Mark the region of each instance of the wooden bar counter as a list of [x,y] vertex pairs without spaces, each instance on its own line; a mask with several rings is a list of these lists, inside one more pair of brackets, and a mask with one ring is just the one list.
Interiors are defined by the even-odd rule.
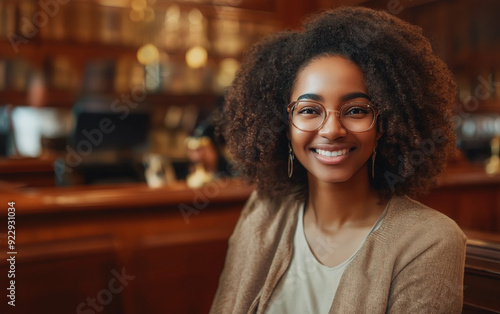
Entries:
[[[149,188],[144,184],[128,184],[112,186],[84,186],[80,187],[3,190],[0,194],[4,209],[0,213],[4,226],[0,231],[0,240],[4,249],[0,252],[0,273],[4,274],[0,282],[3,289],[8,288],[7,275],[10,266],[6,249],[7,235],[7,202],[15,202],[15,259],[16,313],[207,313],[211,303],[223,265],[228,239],[238,218],[242,207],[253,189],[237,181],[227,180],[213,183],[197,190],[192,190],[181,184],[154,189]],[[0,313],[8,313],[6,301],[0,303]]]
[[421,202],[447,215],[451,218],[456,221],[458,225],[464,229],[471,230],[476,230],[485,232],[500,233],[500,174],[492,175],[485,174],[484,167],[478,165],[462,164],[449,166],[439,178],[437,187],[433,188],[429,194],[418,199]]

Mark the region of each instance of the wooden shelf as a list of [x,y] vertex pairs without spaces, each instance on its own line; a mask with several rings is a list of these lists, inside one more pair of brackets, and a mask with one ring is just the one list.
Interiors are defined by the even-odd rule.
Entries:
[[[77,98],[76,92],[68,91],[49,90],[47,93],[46,106],[51,107],[67,108],[71,108],[74,104]],[[27,106],[27,93],[18,91],[6,90],[0,92],[0,105],[9,104],[15,106]]]
[[[7,60],[9,72],[11,64],[23,69],[16,82],[25,77],[27,81],[32,72],[39,71],[45,74],[48,87],[71,87],[71,90],[48,90],[46,105],[52,107],[69,108],[83,95],[88,94],[84,89],[84,81],[91,81],[93,77],[88,78],[87,71],[90,67],[97,72],[90,74],[96,76],[112,88],[117,78],[107,74],[108,69],[99,62],[114,62],[121,76],[134,77],[142,74],[135,69],[137,61],[137,50],[143,42],[164,42],[157,37],[162,35],[165,11],[173,4],[169,1],[158,1],[151,5],[157,14],[153,23],[131,23],[128,19],[128,14],[131,9],[129,1],[106,2],[95,0],[75,0],[60,6],[57,16],[51,18],[53,23],[41,28],[34,37],[14,45],[10,42],[5,30],[1,32],[0,43],[1,61]],[[238,43],[238,48],[232,52],[219,51],[217,45],[207,43],[208,56],[207,69],[204,73],[185,73],[183,66],[176,66],[185,62],[185,54],[188,46],[193,46],[191,41],[182,42],[178,48],[167,48],[157,43],[159,51],[167,54],[177,86],[180,80],[186,81],[185,85],[200,86],[195,94],[191,94],[188,87],[182,89],[184,95],[170,94],[170,89],[161,87],[164,91],[148,93],[146,101],[154,106],[183,105],[192,104],[207,107],[214,105],[218,97],[218,90],[207,83],[206,75],[210,75],[212,82],[216,80],[216,66],[222,60],[229,57],[239,58],[239,51],[253,42],[270,29],[281,29],[280,11],[282,7],[275,3],[264,0],[250,0],[233,6],[228,3],[217,5],[208,0],[204,0],[196,3],[176,3],[183,12],[182,23],[185,14],[194,8],[200,9],[205,19],[207,28],[205,36],[207,40],[217,39],[219,28],[218,23],[223,20],[236,21],[245,26],[241,28],[239,37],[246,36],[246,40]],[[25,0],[31,11],[18,2],[7,0],[14,8],[16,16],[8,28],[17,34],[21,34],[22,18],[39,10],[44,13],[38,0]],[[17,106],[27,105],[26,91],[10,90],[12,84],[6,84],[6,90],[0,90],[0,104],[11,104]],[[122,92],[116,93],[111,89],[97,93],[105,97],[117,98]],[[191,83],[193,75],[204,76],[203,82]],[[80,32],[81,26],[89,24],[86,32]],[[189,36],[182,27],[180,37]],[[128,81],[121,85],[129,86],[135,84]],[[7,83],[12,74],[7,72],[9,77],[3,78]],[[63,81],[67,78],[68,84],[61,84],[61,77]],[[56,81],[50,76],[57,76]]]
[[[215,108],[217,100],[220,96],[213,93],[179,94],[163,93],[148,93],[143,103],[155,107],[167,107],[171,105],[193,105],[205,108]],[[87,92],[89,93],[82,92],[78,93],[69,91],[60,91],[52,90],[47,93],[46,107],[65,108],[70,109],[82,97],[92,96],[113,99],[121,99],[122,93],[107,92],[103,93]],[[0,91],[0,105],[27,106],[26,100],[27,96],[25,92],[7,90],[9,91]],[[123,93],[130,94],[130,91]]]

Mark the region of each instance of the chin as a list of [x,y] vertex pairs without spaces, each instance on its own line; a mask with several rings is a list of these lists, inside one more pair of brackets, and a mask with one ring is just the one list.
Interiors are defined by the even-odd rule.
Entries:
[[357,171],[349,167],[343,167],[339,169],[314,169],[314,171],[309,171],[309,180],[316,180],[320,182],[331,184],[346,183],[350,181],[358,181],[362,178],[359,176],[364,176],[368,174],[368,171],[366,167],[360,167]]
[[337,174],[327,174],[323,173],[318,175],[312,174],[312,177],[321,182],[332,184],[339,183],[344,183],[348,181],[352,178],[352,175],[335,173]]

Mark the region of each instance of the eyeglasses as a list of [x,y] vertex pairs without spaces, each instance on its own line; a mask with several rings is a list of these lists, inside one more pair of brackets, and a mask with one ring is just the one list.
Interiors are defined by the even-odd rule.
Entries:
[[371,129],[375,123],[377,117],[379,113],[379,109],[372,104],[360,102],[352,102],[344,104],[339,110],[326,110],[323,105],[315,101],[307,100],[292,101],[287,107],[287,111],[291,122],[297,129],[304,131],[314,131],[322,127],[327,119],[330,111],[334,112],[339,120],[340,124],[349,131],[357,133],[365,132]]

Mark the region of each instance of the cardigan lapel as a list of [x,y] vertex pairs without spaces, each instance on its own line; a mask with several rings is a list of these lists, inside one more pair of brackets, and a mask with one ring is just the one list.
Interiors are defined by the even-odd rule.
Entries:
[[278,230],[273,230],[277,236],[280,236],[280,240],[270,267],[263,287],[257,297],[257,302],[254,301],[250,310],[250,314],[255,312],[255,306],[258,306],[257,313],[262,314],[276,286],[290,264],[293,251],[293,238],[297,223],[299,210],[303,203],[290,198],[289,201],[284,203],[277,212],[284,216],[280,220],[285,222],[283,226],[276,225]]

